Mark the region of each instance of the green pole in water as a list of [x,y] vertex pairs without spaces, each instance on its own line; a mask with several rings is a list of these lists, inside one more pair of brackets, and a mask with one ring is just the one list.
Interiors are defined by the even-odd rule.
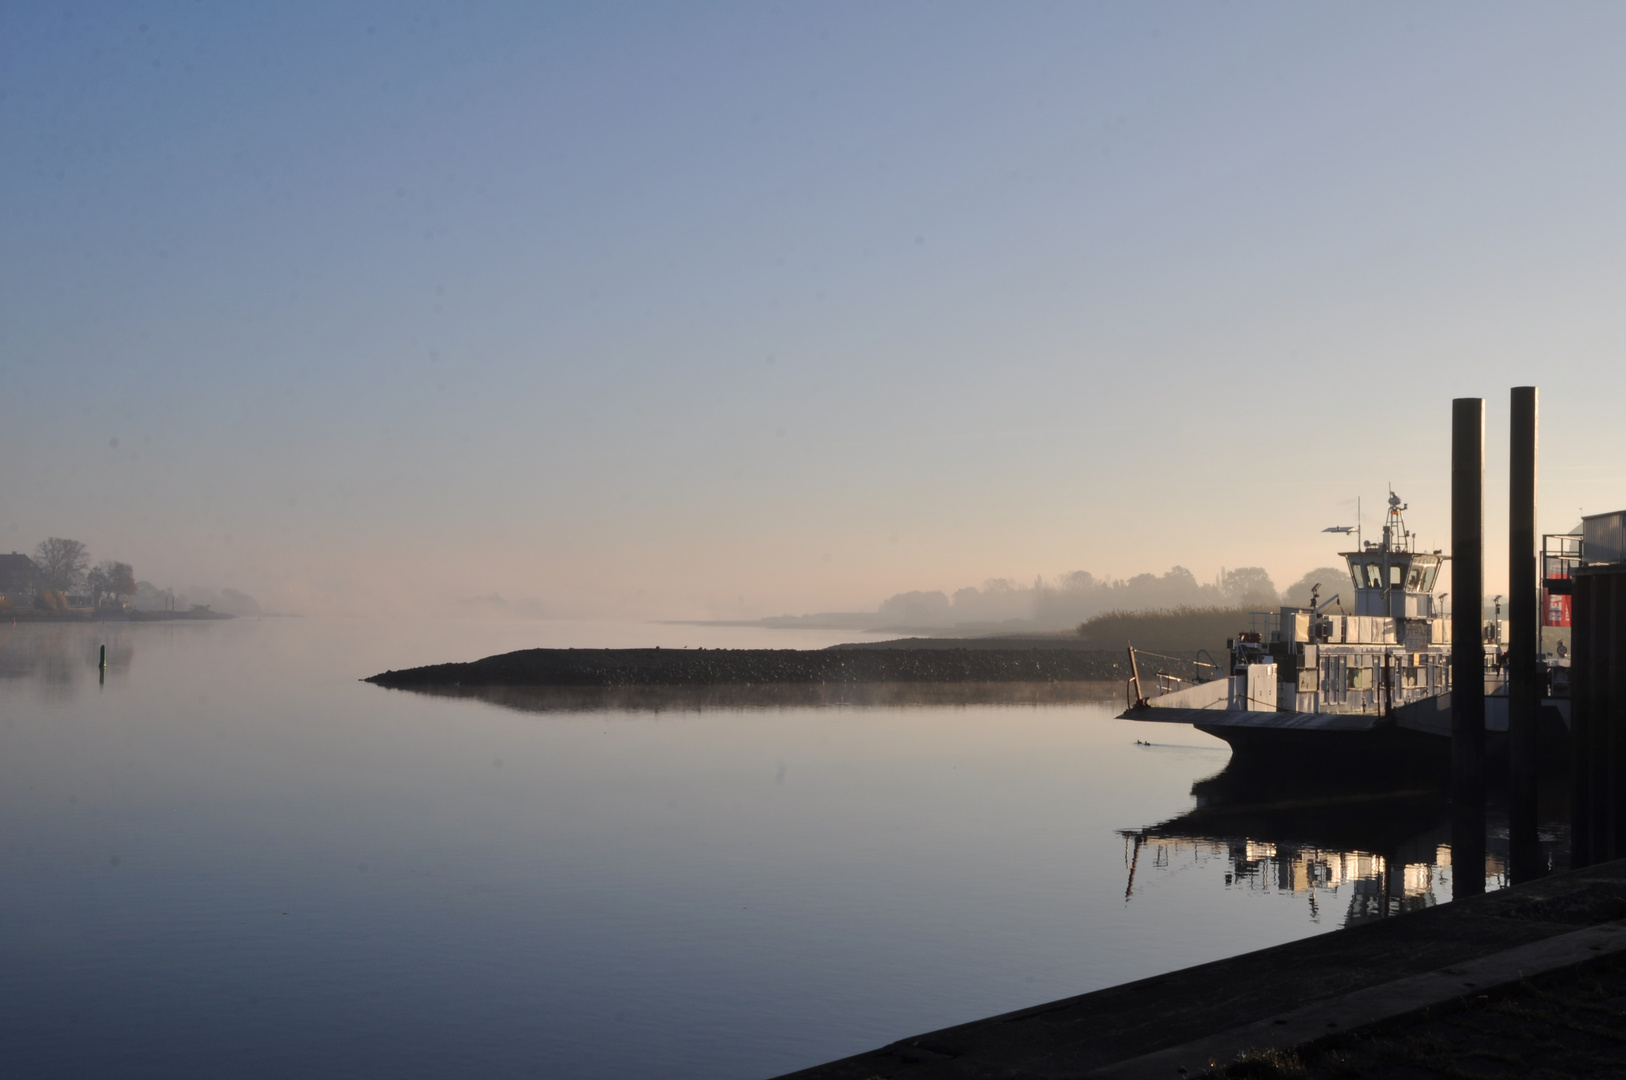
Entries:
[[106,647],[104,643],[100,647],[100,652],[99,669],[105,669],[107,665],[106,658]]

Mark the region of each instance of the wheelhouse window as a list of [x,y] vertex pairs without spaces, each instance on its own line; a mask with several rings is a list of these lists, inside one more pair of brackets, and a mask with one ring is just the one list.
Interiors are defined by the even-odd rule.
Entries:
[[1421,566],[1413,565],[1407,577],[1405,587],[1408,592],[1414,592],[1419,590],[1424,572]]
[[1374,563],[1370,563],[1366,565],[1368,580],[1368,586],[1372,588],[1383,588],[1382,567],[1378,564]]
[[1390,586],[1394,587],[1402,586],[1402,566],[1396,564],[1389,567]]
[[1425,592],[1432,592],[1441,564],[1437,563],[1432,563],[1425,567],[1424,577],[1421,590]]

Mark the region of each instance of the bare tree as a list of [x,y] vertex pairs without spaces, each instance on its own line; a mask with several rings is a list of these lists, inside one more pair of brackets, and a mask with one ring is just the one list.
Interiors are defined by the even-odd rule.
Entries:
[[134,595],[137,590],[132,567],[128,564],[112,561],[103,561],[86,574],[86,584],[94,607],[100,607],[104,596],[116,599],[122,596]]
[[47,589],[60,592],[68,592],[82,581],[88,561],[88,554],[84,544],[75,540],[53,537],[39,543],[33,560],[39,568],[42,583]]

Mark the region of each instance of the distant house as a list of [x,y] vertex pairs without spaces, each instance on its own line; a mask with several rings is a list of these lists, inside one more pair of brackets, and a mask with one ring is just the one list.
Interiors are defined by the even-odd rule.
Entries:
[[22,606],[31,603],[38,584],[38,568],[28,556],[13,552],[9,554],[0,554],[0,594],[15,606]]

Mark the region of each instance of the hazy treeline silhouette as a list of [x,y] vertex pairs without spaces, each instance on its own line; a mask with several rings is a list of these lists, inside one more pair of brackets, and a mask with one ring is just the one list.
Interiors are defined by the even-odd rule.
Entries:
[[197,587],[181,592],[136,579],[132,565],[111,559],[92,564],[87,544],[70,538],[50,537],[38,544],[31,557],[17,552],[0,553],[0,612],[33,609],[63,613],[71,608],[92,610],[183,611],[199,608],[236,615],[259,615],[262,609],[253,598],[237,590]]
[[1321,600],[1350,592],[1346,572],[1332,567],[1314,569],[1279,593],[1265,569],[1251,566],[1220,571],[1212,582],[1200,582],[1189,569],[1177,565],[1161,575],[1145,573],[1126,579],[1102,579],[1086,571],[1074,571],[1049,580],[1038,578],[1027,587],[1008,579],[991,579],[979,587],[962,588],[951,594],[940,591],[915,591],[895,595],[882,602],[877,613],[883,623],[896,626],[923,627],[1023,623],[1038,629],[1069,629],[1094,616],[1107,612],[1160,611],[1176,609],[1241,610],[1308,603],[1313,585],[1321,584]]
[[131,565],[106,559],[92,567],[86,544],[69,538],[50,537],[38,544],[32,557],[14,552],[0,556],[0,610],[12,610],[20,606],[53,611],[64,611],[73,599],[84,608],[120,607],[125,597],[134,595],[137,588]]

